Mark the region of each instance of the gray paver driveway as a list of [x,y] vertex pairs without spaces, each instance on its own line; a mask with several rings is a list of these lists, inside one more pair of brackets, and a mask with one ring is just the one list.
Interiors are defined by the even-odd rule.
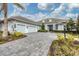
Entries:
[[56,34],[55,33],[51,33],[47,32],[49,33],[31,33],[27,34],[27,37],[14,41],[10,42],[0,45],[0,55],[7,56],[46,56],[48,53],[49,48],[53,40],[57,38]]

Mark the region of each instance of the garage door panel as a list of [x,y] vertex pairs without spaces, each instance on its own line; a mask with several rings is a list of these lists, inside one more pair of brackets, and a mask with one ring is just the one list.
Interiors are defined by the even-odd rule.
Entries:
[[28,27],[28,32],[36,32],[36,27]]
[[24,34],[25,30],[25,26],[18,25],[17,24],[16,29],[18,32],[23,32]]

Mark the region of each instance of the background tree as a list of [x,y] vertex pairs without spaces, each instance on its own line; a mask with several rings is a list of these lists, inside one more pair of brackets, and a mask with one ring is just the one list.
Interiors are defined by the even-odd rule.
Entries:
[[[0,5],[1,7],[0,12],[3,12],[4,18],[3,31],[3,35],[2,35],[4,39],[7,39],[8,37],[8,22],[7,18],[8,14],[7,11],[8,13],[8,4],[7,3],[3,3]],[[17,3],[14,3],[15,5],[22,9],[24,9],[24,7]]]
[[42,23],[41,28],[41,30],[45,30],[45,26],[44,23]]
[[70,18],[66,25],[67,29],[67,31],[73,31],[71,30],[75,27],[74,20],[73,22],[72,18]]

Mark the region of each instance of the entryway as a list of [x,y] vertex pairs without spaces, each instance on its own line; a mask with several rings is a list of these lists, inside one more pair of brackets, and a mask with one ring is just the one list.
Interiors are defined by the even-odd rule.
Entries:
[[49,32],[50,31],[54,30],[53,29],[53,25],[48,25]]

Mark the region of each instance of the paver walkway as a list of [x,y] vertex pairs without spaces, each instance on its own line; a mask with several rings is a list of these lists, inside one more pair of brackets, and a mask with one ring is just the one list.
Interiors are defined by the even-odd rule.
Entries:
[[50,32],[46,33],[42,33],[38,32],[40,33],[36,32],[38,33],[31,33],[27,34],[27,37],[17,40],[10,42],[0,45],[0,55],[5,56],[46,56],[48,53],[49,48],[53,40],[55,40],[57,37],[55,33],[48,33]]

